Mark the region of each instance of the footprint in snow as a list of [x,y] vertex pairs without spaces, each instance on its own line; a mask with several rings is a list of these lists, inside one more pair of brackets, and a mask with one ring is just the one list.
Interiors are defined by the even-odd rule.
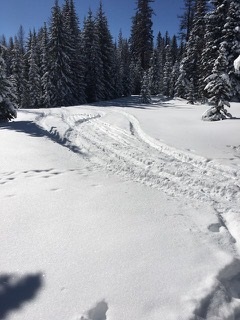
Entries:
[[215,223],[208,226],[209,231],[214,232],[219,232],[222,225],[220,224],[222,223]]

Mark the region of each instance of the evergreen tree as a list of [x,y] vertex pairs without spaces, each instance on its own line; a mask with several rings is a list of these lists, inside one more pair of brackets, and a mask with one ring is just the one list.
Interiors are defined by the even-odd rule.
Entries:
[[159,93],[163,93],[163,69],[165,62],[166,58],[165,47],[165,41],[163,37],[162,38],[160,31],[157,36],[156,45],[156,50],[158,58],[157,57],[159,68]]
[[3,58],[3,53],[6,48],[4,48],[1,44],[0,47],[0,121],[9,121],[17,117],[16,105],[12,102],[14,97],[12,91],[12,85],[8,78],[7,80],[5,69],[6,69],[5,62]]
[[175,88],[175,92],[174,96],[176,97],[185,98],[187,97],[187,94],[189,86],[189,81],[186,76],[186,72],[184,68],[184,58],[181,63],[179,67],[179,73],[178,77],[176,81]]
[[226,70],[230,78],[231,83],[233,91],[233,95],[235,99],[240,99],[240,75],[234,71],[234,63],[235,59],[239,56],[240,52],[240,28],[239,23],[240,9],[240,5],[239,1],[234,0],[230,2],[226,18],[226,22],[224,25],[222,32],[222,41],[225,42],[226,50],[227,64],[227,68]]
[[150,59],[149,78],[149,83],[150,91],[152,95],[156,95],[160,93],[161,75],[161,67],[160,63],[159,54],[157,50],[155,49],[152,54],[151,61]]
[[180,61],[176,60],[173,66],[172,71],[170,76],[169,91],[169,95],[172,99],[175,95],[176,91],[176,84],[179,77],[179,62]]
[[24,55],[25,53],[25,34],[24,29],[22,25],[20,25],[17,35],[17,37],[18,41],[21,54]]
[[130,65],[130,54],[128,40],[123,38],[122,34],[121,30],[118,37],[117,52],[117,62],[119,70],[119,74],[117,76],[117,80],[115,75],[115,83],[118,82],[117,89],[118,96],[130,96],[132,91],[131,84],[130,71],[129,73]]
[[81,50],[81,32],[79,26],[79,21],[76,12],[75,6],[73,0],[66,0],[62,11],[64,31],[65,34],[68,38],[68,44],[71,54],[70,56],[69,67],[71,71],[70,75],[72,84],[73,84],[72,89],[72,104],[80,103],[84,103],[86,100],[85,94],[84,73],[83,58]]
[[14,103],[20,107],[23,107],[22,100],[23,95],[24,87],[23,66],[23,57],[21,53],[19,42],[17,38],[18,37],[15,37],[13,47],[10,53],[11,54],[10,71],[10,79],[12,83],[12,89],[14,97]]
[[[186,49],[184,57],[182,61],[181,72],[180,76],[182,79],[183,73],[186,78],[185,83],[189,84],[188,85],[186,97],[187,99],[189,96],[191,104],[195,100],[202,99],[199,89],[201,73],[201,63],[200,65],[203,50],[205,44],[204,40],[205,30],[205,17],[207,10],[207,0],[196,0],[196,11],[194,16],[192,29],[190,33],[189,39],[186,45]],[[191,90],[191,92],[188,91]]]
[[123,95],[123,73],[121,59],[120,51],[117,46],[115,43],[113,56],[114,58],[113,77],[113,84],[115,93],[115,97],[122,97]]
[[131,82],[132,94],[136,94],[134,95],[140,94],[142,83],[142,79],[144,71],[141,66],[141,61],[140,59],[136,61],[132,59],[130,65],[130,76]]
[[222,31],[226,22],[226,19],[229,6],[229,0],[211,0],[212,6],[211,11],[206,14],[205,21],[206,28],[205,30],[205,34],[204,38],[205,44],[200,62],[201,69],[200,84],[200,89],[201,94],[204,93],[204,82],[205,78],[211,74],[212,67],[214,64],[218,56],[218,51],[220,47],[221,42],[223,41],[222,36],[223,36]]
[[47,90],[48,88],[48,76],[49,62],[48,45],[49,39],[48,35],[48,31],[46,23],[44,23],[44,25],[40,30],[38,36],[39,55],[40,65],[40,79],[41,85],[40,100],[39,104],[40,103],[41,107],[46,108],[50,106],[51,104],[50,99],[50,95]]
[[97,13],[96,20],[96,30],[98,38],[99,46],[99,55],[102,62],[103,74],[103,99],[106,100],[113,98],[116,94],[113,81],[114,77],[113,71],[114,67],[113,53],[114,49],[112,38],[110,33],[106,16],[103,11],[102,2],[101,2]]
[[30,52],[29,53],[29,62],[28,60],[29,66],[28,82],[29,96],[29,100],[30,106],[36,108],[40,107],[41,91],[41,79],[39,61],[38,62],[39,57],[37,51],[37,39],[36,32],[34,31],[32,36]]
[[65,105],[71,105],[73,102],[73,97],[72,90],[74,86],[72,81],[71,62],[72,49],[69,40],[68,34],[64,28],[63,20],[63,16],[60,8],[58,4],[58,0],[55,0],[55,4],[52,10],[52,14],[50,28],[50,34],[48,47],[49,57],[49,67],[48,74],[46,75],[47,81],[45,89],[49,96],[45,98],[45,102],[50,101],[51,107],[55,107]]
[[179,15],[180,21],[180,30],[179,32],[181,41],[188,42],[191,30],[192,30],[194,14],[195,6],[195,1],[197,0],[184,0],[184,6],[183,10],[185,11],[183,13],[180,17]]
[[145,71],[143,76],[141,89],[140,96],[140,102],[146,104],[150,104],[151,102],[151,95],[149,85],[149,80],[148,73],[149,72]]
[[136,13],[132,20],[132,24],[130,41],[132,58],[136,62],[140,60],[142,69],[145,70],[149,69],[150,60],[153,49],[153,42],[152,19],[153,11],[150,5],[155,0],[137,0],[137,6]]
[[227,111],[224,106],[230,107],[231,90],[232,91],[229,77],[226,71],[227,64],[226,49],[226,43],[222,43],[222,44],[219,50],[219,55],[214,64],[213,70],[211,75],[207,77],[205,81],[207,84],[205,88],[206,93],[209,98],[209,101],[215,105],[205,112],[202,117],[203,120],[214,121],[220,120],[233,117]]
[[165,62],[163,70],[163,93],[164,95],[169,97],[170,95],[170,89],[171,77],[173,66],[173,61],[171,49],[170,45],[167,45],[165,49],[166,55]]
[[98,34],[96,29],[96,25],[91,10],[89,10],[88,15],[84,22],[83,33],[82,32],[83,53],[85,69],[85,75],[84,79],[86,87],[85,90],[88,103],[89,102],[94,102],[99,101],[104,99],[105,95],[103,64],[101,58],[99,54],[100,51]]

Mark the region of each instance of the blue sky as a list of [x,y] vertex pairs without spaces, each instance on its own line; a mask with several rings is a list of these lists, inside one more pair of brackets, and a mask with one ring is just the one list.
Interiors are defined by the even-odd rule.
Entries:
[[[30,29],[35,28],[37,30],[43,25],[44,21],[48,22],[51,14],[51,9],[55,0],[1,0],[0,21],[0,35],[4,34],[7,38],[16,34],[21,24],[25,31],[25,35],[27,36]],[[108,17],[109,27],[115,40],[121,28],[124,37],[128,37],[131,26],[131,17],[135,14],[136,0],[102,0],[104,11]],[[153,18],[153,23],[154,35],[159,31],[164,35],[167,30],[170,35],[177,34],[179,23],[178,15],[182,13],[183,4],[183,0],[156,0],[152,5],[156,15]],[[84,16],[86,16],[90,7],[94,13],[99,5],[99,0],[75,0],[76,10],[80,20],[80,26],[82,26]],[[61,5],[65,0],[59,0]]]

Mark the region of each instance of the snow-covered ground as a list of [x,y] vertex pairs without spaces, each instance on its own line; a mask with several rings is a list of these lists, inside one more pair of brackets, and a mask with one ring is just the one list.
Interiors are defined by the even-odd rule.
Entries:
[[89,106],[32,110],[20,110],[16,121],[0,125],[0,188],[1,210],[0,239],[0,319],[27,320],[86,320],[200,320],[240,320],[240,104],[232,103],[230,110],[235,119],[212,123],[200,121],[201,115],[208,107],[199,105],[192,106],[181,100],[156,101],[151,105],[139,105],[137,96]]

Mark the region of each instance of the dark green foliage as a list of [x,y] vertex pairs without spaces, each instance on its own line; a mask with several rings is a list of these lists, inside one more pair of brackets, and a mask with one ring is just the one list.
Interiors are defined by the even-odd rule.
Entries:
[[99,8],[97,12],[96,21],[96,32],[98,37],[99,47],[99,55],[102,63],[103,73],[103,95],[104,93],[103,99],[106,100],[113,98],[116,96],[114,85],[114,75],[113,71],[114,69],[114,48],[111,34],[108,25],[107,19],[103,10],[101,1]]
[[103,100],[105,93],[104,82],[103,63],[99,54],[100,51],[98,34],[96,31],[96,24],[92,14],[92,10],[89,10],[88,15],[84,22],[84,25],[82,37],[82,44],[83,48],[82,50],[84,58],[85,72],[84,80],[85,84],[85,90],[88,102],[93,102]]
[[130,41],[132,57],[136,63],[139,59],[141,63],[141,67],[144,71],[148,69],[150,64],[150,60],[153,48],[153,38],[152,23],[152,19],[153,11],[150,5],[155,0],[137,0],[137,6],[136,13],[132,20],[132,25]]
[[5,49],[1,44],[0,46],[0,121],[9,121],[17,117],[16,106],[13,102],[14,96],[12,92],[12,84],[6,76],[6,69],[5,62],[3,58],[3,53]]
[[191,30],[192,30],[193,24],[194,13],[195,5],[195,0],[184,0],[184,6],[183,10],[184,10],[183,14],[180,16],[179,17],[180,21],[180,25],[179,29],[180,29],[179,33],[181,41],[188,42]]

